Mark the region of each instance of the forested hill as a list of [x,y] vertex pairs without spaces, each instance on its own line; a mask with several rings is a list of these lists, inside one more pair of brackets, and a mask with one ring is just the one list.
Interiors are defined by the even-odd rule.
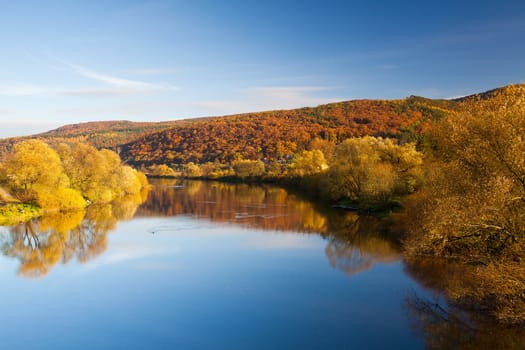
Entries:
[[525,86],[525,84],[514,84],[511,85],[500,87],[486,91],[452,99],[452,101],[461,103],[476,100],[486,100],[491,99],[495,97],[500,94],[506,95],[514,93],[521,90],[512,89],[512,87],[519,86]]
[[512,89],[513,84],[488,91],[450,100],[439,100],[413,96],[398,100],[357,100],[321,105],[317,107],[274,111],[202,119],[180,123],[169,129],[150,134],[123,145],[121,149],[121,157],[133,165],[176,164],[192,162],[201,163],[218,161],[226,164],[236,158],[269,160],[282,159],[311,147],[313,142],[321,140],[337,143],[351,137],[367,135],[398,138],[402,142],[420,140],[432,122],[451,112],[459,111],[464,104],[474,100],[482,100],[491,99],[499,95],[514,94],[521,89]]
[[418,140],[431,123],[446,113],[459,109],[464,102],[476,99],[489,99],[496,95],[508,91],[507,86],[482,93],[451,100],[436,100],[413,96],[398,100],[356,100],[290,110],[282,110],[217,117],[190,119],[165,122],[141,122],[119,121],[92,122],[68,125],[37,135],[0,140],[0,159],[16,142],[31,138],[40,139],[51,144],[77,142],[89,143],[98,148],[108,148],[120,152],[122,159],[133,165],[174,164],[191,162],[200,163],[217,161],[225,163],[238,158],[251,159],[282,159],[308,148],[314,140],[321,140],[337,143],[349,137],[367,135],[399,138],[402,142]]
[[226,163],[238,158],[249,159],[281,159],[308,148],[311,142],[318,139],[337,143],[347,138],[368,135],[399,138],[405,140],[415,140],[432,121],[455,108],[456,102],[445,100],[433,100],[413,96],[400,100],[358,100],[322,105],[317,107],[263,112],[204,119],[190,123],[180,123],[169,129],[142,137],[121,147],[121,157],[130,163],[136,165],[195,163],[214,162]]
[[120,121],[98,121],[67,125],[47,132],[30,136],[8,138],[0,140],[0,157],[11,150],[13,144],[28,139],[39,139],[51,144],[55,144],[63,142],[69,143],[76,142],[88,143],[98,148],[106,148],[116,150],[119,145],[130,142],[147,134],[167,129],[176,125],[181,121],[158,122],[142,122]]

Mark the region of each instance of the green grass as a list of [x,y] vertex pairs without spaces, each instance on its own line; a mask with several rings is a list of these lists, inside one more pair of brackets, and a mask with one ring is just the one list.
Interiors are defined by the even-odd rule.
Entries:
[[37,217],[41,216],[42,210],[38,207],[34,205],[30,204],[20,204],[7,204],[0,207],[0,226],[10,226],[15,225],[21,222],[25,222]]

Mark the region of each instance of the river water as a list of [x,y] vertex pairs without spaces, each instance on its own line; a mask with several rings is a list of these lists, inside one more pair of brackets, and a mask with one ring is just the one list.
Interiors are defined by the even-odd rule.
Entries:
[[[236,185],[213,182],[156,180],[149,194],[98,207],[92,207],[88,212],[58,213],[14,227],[0,227],[2,253],[0,260],[2,311],[1,342],[5,349],[267,349],[419,349],[441,342],[434,339],[435,325],[426,323],[433,306],[443,305],[438,292],[424,286],[408,272],[395,241],[387,239],[379,220],[329,208],[277,187]],[[459,345],[464,332],[459,327],[455,336]]]

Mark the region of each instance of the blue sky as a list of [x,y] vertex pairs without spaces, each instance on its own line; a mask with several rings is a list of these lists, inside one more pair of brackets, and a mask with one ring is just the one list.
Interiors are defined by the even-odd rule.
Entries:
[[118,1],[17,1],[2,2],[0,14],[0,137],[28,134],[48,130],[64,124],[96,120],[122,119],[140,121],[155,121],[317,105],[328,102],[361,98],[401,98],[414,94],[434,98],[459,96],[525,80],[525,1],[514,0],[486,1],[394,1],[388,0],[348,1],[250,1],[161,1],[122,0]]

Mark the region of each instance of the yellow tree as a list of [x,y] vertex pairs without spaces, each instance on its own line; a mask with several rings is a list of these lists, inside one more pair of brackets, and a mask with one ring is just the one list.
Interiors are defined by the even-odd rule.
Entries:
[[514,258],[524,257],[525,241],[525,86],[511,86],[486,99],[476,99],[464,102],[463,110],[458,113],[450,115],[434,128],[433,135],[436,145],[434,169],[429,172],[426,193],[420,208],[426,208],[418,224],[412,229],[419,238],[415,244],[425,251],[440,255],[449,254],[481,254],[486,257],[508,255]]
[[14,145],[13,152],[4,163],[4,167],[8,185],[16,192],[24,195],[28,195],[37,188],[55,188],[67,186],[69,180],[65,174],[58,154],[45,143],[37,140],[29,140]]
[[523,264],[525,253],[525,86],[511,86],[480,98],[464,101],[462,110],[443,119],[434,129],[435,159],[427,172],[427,184],[419,199],[412,206],[412,224],[408,226],[410,235],[405,242],[407,253],[412,256],[423,255],[447,256],[475,262],[472,283],[461,288],[447,289],[447,293],[454,301],[485,309],[486,313],[504,322],[515,323],[525,323],[525,269]]
[[234,170],[236,176],[243,178],[253,176],[259,176],[263,174],[265,169],[264,163],[259,160],[238,160],[231,163]]
[[65,171],[71,180],[71,187],[79,192],[92,203],[107,203],[118,197],[128,194],[138,193],[148,182],[143,175],[128,166],[123,166],[119,157],[116,153],[108,150],[98,150],[91,146],[83,144],[76,144],[72,146],[66,145],[60,145],[58,151],[64,165]]
[[[104,196],[95,191],[102,179],[106,174],[100,171],[103,164],[103,159],[98,155],[98,151],[93,147],[85,144],[76,144],[72,146],[61,144],[58,149],[61,158],[66,172],[71,180],[71,187],[81,192],[83,196],[92,202],[96,202],[100,198]],[[111,196],[107,196],[109,201]]]
[[330,164],[336,145],[335,143],[324,139],[316,138],[310,142],[309,148],[312,150],[320,150],[323,154],[328,164]]
[[199,165],[192,162],[188,162],[184,167],[183,174],[187,177],[199,177],[203,174],[201,174],[201,170]]
[[322,151],[317,149],[312,151],[304,151],[296,155],[289,166],[289,173],[295,176],[302,176],[313,175],[321,172],[327,169],[328,167],[326,160]]
[[331,165],[324,180],[324,189],[334,200],[349,199],[353,201],[386,204],[395,194],[406,194],[412,192],[415,188],[418,180],[416,176],[422,163],[422,155],[416,151],[414,144],[398,145],[388,139],[368,137],[347,139],[336,147]]
[[63,209],[80,208],[85,206],[85,202],[79,192],[69,188],[70,182],[68,177],[65,172],[58,154],[46,144],[37,140],[30,140],[19,143],[14,146],[14,151],[9,157],[4,165],[4,169],[8,186],[24,201],[31,200],[35,200],[43,209]]
[[177,175],[177,174],[174,170],[174,169],[165,164],[161,164],[159,165],[154,165],[150,167],[149,168],[150,174],[156,176],[163,176],[172,177]]

